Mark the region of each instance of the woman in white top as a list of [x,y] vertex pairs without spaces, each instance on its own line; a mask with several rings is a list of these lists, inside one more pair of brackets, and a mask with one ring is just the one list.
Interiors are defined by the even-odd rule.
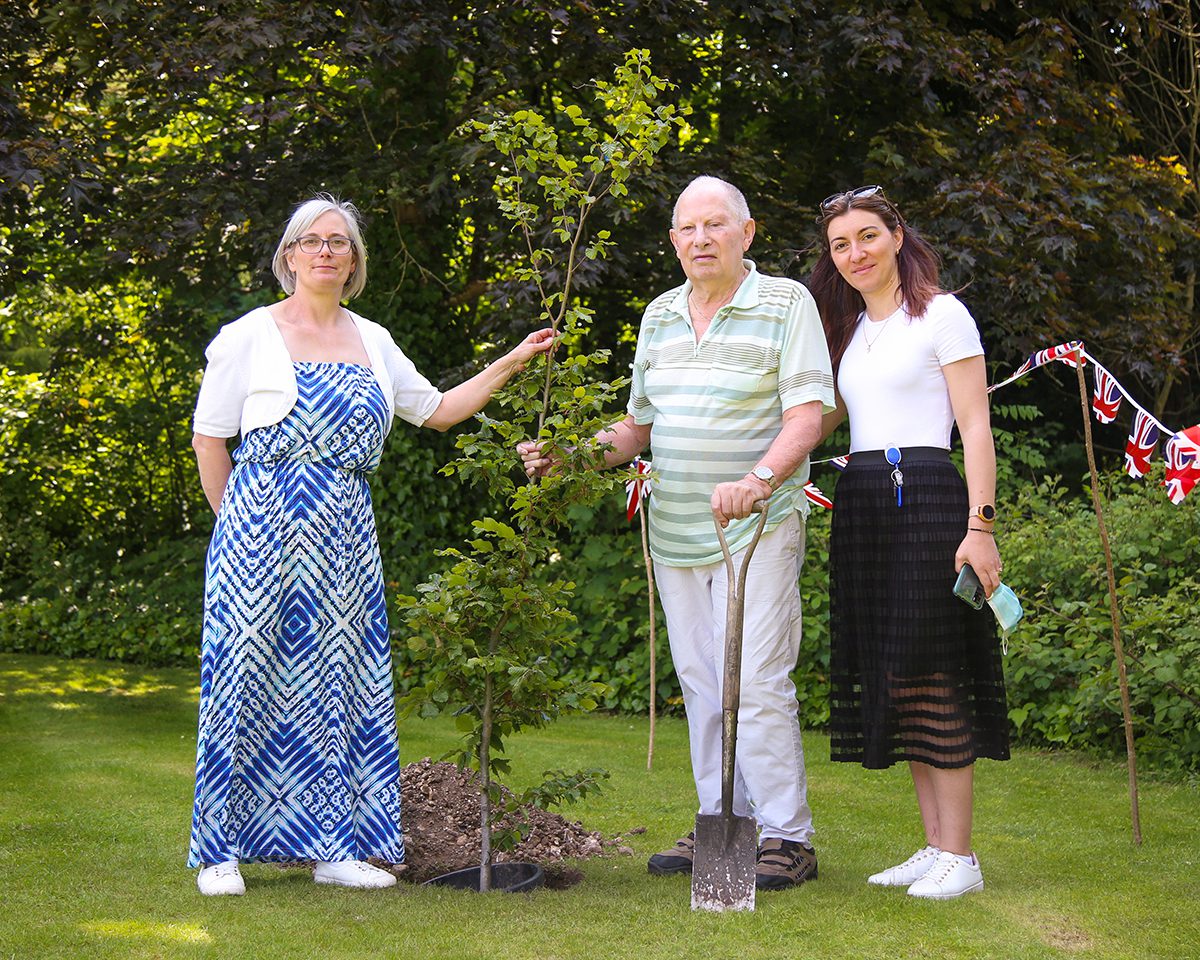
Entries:
[[[208,362],[195,411],[193,440],[202,486],[217,517],[207,557],[196,783],[188,866],[201,868],[197,885],[206,896],[244,894],[240,861],[316,860],[315,881],[359,888],[391,886],[395,875],[366,863],[368,856],[398,864],[404,857],[389,635],[381,566],[367,475],[375,469],[394,416],[441,431],[475,414],[510,376],[554,343],[551,330],[537,331],[479,375],[443,393],[416,371],[385,329],[341,306],[365,287],[367,256],[355,207],[323,195],[298,206],[283,233],[272,266],[287,297],[224,326],[207,350]],[[230,457],[226,440],[239,433],[241,441]]]
[[[969,562],[988,596],[999,583],[1001,564],[993,535],[995,458],[989,420],[983,352],[975,322],[958,298],[940,290],[937,254],[905,221],[877,185],[833,195],[822,202],[820,255],[809,285],[821,312],[834,365],[838,410],[824,418],[825,436],[849,415],[852,453],[836,489],[831,538],[831,758],[877,768],[908,762],[924,829],[925,845],[906,861],[869,877],[870,884],[905,887],[912,896],[945,899],[983,888],[982,873],[971,846],[974,760],[981,757],[1008,759],[1007,715],[1000,657],[992,612],[973,609],[953,595],[957,572]],[[963,444],[966,484],[948,458],[951,431],[956,422]]]

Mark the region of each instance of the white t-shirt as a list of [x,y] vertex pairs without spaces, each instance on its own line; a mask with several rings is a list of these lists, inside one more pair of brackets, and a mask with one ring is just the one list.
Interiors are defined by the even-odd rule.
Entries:
[[902,307],[883,321],[871,322],[864,312],[842,358],[838,374],[838,390],[848,412],[851,431],[851,452],[885,449],[888,445],[949,448],[954,417],[942,366],[984,353],[976,324],[966,307],[952,293],[934,296],[923,317],[911,318]]

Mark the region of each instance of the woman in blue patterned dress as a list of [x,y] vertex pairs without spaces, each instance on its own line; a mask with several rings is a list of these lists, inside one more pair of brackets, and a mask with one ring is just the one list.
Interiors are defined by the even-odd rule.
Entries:
[[[341,306],[365,287],[367,256],[355,207],[324,194],[297,207],[276,250],[273,268],[288,298],[251,312],[222,328],[210,346],[194,420],[194,440],[202,487],[217,516],[207,559],[195,800],[188,865],[201,868],[197,886],[206,895],[245,893],[238,862],[308,859],[316,861],[315,882],[362,888],[391,886],[395,875],[366,863],[367,856],[402,863],[399,767],[383,580],[367,475],[376,468],[393,416],[443,431],[480,411],[496,389],[554,341],[550,329],[537,331],[475,377],[443,393],[420,374],[383,328]],[[226,439],[239,434],[242,441],[230,457]]]

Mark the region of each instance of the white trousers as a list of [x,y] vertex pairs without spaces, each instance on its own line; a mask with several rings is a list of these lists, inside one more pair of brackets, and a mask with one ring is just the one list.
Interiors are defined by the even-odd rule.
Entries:
[[[809,805],[795,686],[789,677],[798,657],[802,627],[798,579],[804,552],[804,518],[794,511],[789,519],[760,539],[747,574],[740,698],[734,786],[734,814],[755,817],[763,836],[808,842],[813,830]],[[722,700],[727,579],[724,561],[697,567],[672,567],[655,563],[655,576],[666,619],[674,668],[681,682],[688,723],[693,773],[702,815],[721,813],[721,780]],[[733,555],[735,576],[739,573],[743,551]]]

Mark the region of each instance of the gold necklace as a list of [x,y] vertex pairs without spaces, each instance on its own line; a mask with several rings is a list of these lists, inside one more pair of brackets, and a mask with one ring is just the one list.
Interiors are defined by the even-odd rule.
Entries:
[[731,292],[723,298],[716,308],[710,313],[706,315],[700,310],[695,300],[695,288],[689,291],[687,300],[690,310],[700,322],[709,323],[720,309],[732,302],[749,271],[744,266],[737,284]]
[[731,296],[724,300],[710,313],[706,315],[699,307],[694,299],[693,294],[689,293],[688,298],[689,307],[694,314],[694,318],[705,323],[711,322],[715,315],[723,306],[727,305],[734,298]]
[[720,308],[720,305],[710,314],[704,314],[689,295],[688,304],[694,320],[699,322],[706,323],[710,322]]
[[864,343],[866,344],[867,352],[870,353],[873,346],[879,339],[887,326],[895,315],[893,312],[881,325],[874,339],[867,338],[867,326],[870,322],[869,318],[864,317],[862,329]]

